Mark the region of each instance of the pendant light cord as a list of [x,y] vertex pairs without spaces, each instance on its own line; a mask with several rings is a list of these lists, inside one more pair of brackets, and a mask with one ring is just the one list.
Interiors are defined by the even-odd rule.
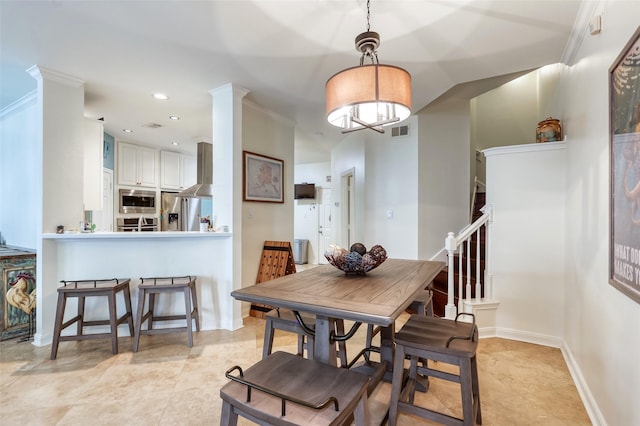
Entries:
[[370,30],[370,0],[367,0],[367,32],[371,31]]

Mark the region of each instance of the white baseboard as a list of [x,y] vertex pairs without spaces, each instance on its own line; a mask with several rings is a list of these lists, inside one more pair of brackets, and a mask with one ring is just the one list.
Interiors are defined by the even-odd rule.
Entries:
[[562,347],[560,348],[572,378],[591,421],[594,426],[606,426],[606,422],[593,396],[575,359],[564,341]]

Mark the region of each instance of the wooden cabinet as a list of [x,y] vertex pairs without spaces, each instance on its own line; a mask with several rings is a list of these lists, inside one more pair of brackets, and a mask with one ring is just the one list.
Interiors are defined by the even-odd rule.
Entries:
[[161,151],[161,181],[160,185],[162,189],[169,189],[180,190],[188,188],[196,183],[196,159],[195,157],[167,151]]
[[117,165],[118,173],[118,183],[121,185],[126,185],[146,187],[156,187],[157,183],[157,150],[145,147],[122,142],[118,142],[118,161]]
[[0,340],[27,335],[34,330],[29,327],[34,326],[35,300],[36,255],[33,251],[14,247],[0,246],[0,309],[3,313],[0,317]]
[[84,149],[83,182],[83,196],[84,210],[89,210],[96,211],[102,209],[103,202],[103,140],[104,136],[103,123],[100,121],[89,119],[85,119],[82,144]]

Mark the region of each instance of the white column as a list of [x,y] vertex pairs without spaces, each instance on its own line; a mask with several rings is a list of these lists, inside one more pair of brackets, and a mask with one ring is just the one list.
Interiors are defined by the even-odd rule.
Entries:
[[[228,225],[233,235],[230,240],[231,244],[232,260],[228,276],[232,277],[230,283],[225,283],[222,287],[231,290],[241,287],[242,279],[241,249],[242,235],[242,145],[242,99],[249,91],[243,88],[228,84],[209,91],[212,97],[212,114],[213,132],[212,136],[213,150],[213,218],[216,222],[216,226]],[[234,300],[228,312],[224,312],[225,308],[221,306],[222,329],[236,329],[242,327],[241,303]]]
[[37,81],[37,148],[38,157],[31,166],[25,166],[25,172],[42,174],[38,180],[40,199],[38,216],[40,220],[35,223],[37,243],[36,289],[37,293],[36,330],[33,344],[42,345],[51,343],[56,304],[58,283],[60,279],[76,279],[93,277],[58,277],[56,249],[54,244],[42,240],[42,232],[55,232],[57,225],[64,225],[66,229],[77,228],[80,221],[84,219],[83,204],[83,170],[84,154],[81,135],[84,127],[84,82],[74,77],[41,67],[35,66],[27,70]]

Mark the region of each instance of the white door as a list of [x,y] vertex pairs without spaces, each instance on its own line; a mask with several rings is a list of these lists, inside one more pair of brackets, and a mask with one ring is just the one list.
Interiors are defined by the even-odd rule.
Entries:
[[353,244],[354,232],[353,224],[355,209],[355,199],[354,176],[354,172],[353,169],[343,174],[341,186],[342,190],[341,216],[342,226],[342,239],[344,247],[348,248]]
[[327,248],[332,242],[332,218],[331,209],[332,205],[331,200],[331,188],[318,188],[318,196],[320,199],[320,211],[318,217],[318,249],[318,264],[327,264],[328,262],[324,256],[324,254]]
[[103,169],[103,208],[99,211],[93,211],[92,221],[96,226],[96,230],[101,231],[113,231],[113,218],[114,214],[113,209],[114,198],[113,179],[113,172],[109,169]]

